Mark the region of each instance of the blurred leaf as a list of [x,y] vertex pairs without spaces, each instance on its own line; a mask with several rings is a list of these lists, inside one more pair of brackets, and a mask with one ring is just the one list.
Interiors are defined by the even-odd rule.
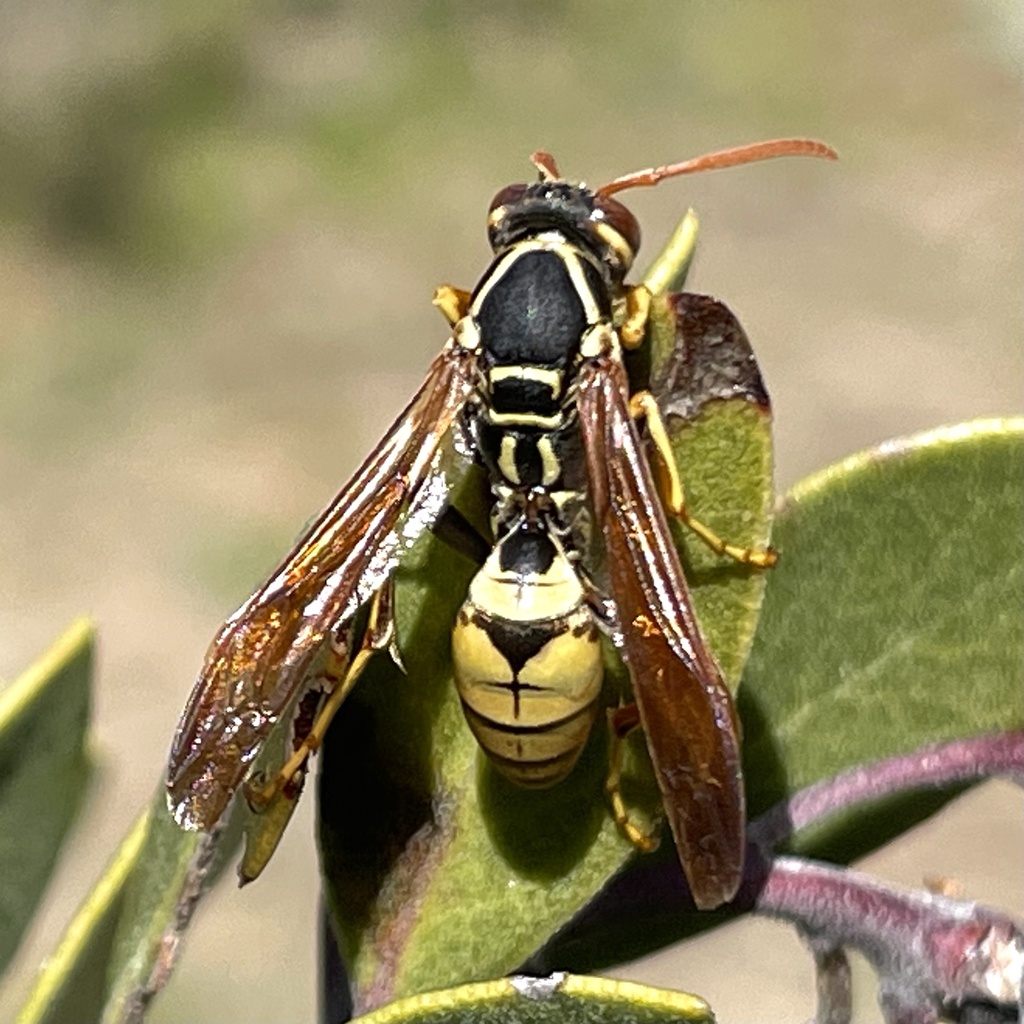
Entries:
[[353,1024],[588,1024],[598,1021],[608,1024],[668,1024],[686,1021],[695,1024],[713,1024],[714,1018],[708,1005],[696,996],[601,978],[557,974],[547,978],[514,977],[411,997],[357,1019]]
[[139,1021],[148,1001],[167,981],[179,940],[202,889],[209,883],[217,838],[181,831],[167,812],[162,787],[152,809],[137,822],[94,889],[71,922],[54,956],[43,967],[34,989],[18,1017],[19,1024],[71,1024],[85,1020],[110,1022]]
[[184,831],[170,818],[162,784],[149,813],[149,822],[134,870],[126,878],[121,907],[106,973],[107,986],[100,1020],[105,1024],[140,1020],[150,999],[161,990],[171,974],[180,939],[203,892],[212,884],[216,868],[234,851],[218,848],[223,832],[210,835]]
[[[524,791],[498,775],[480,753],[466,725],[451,678],[450,631],[474,570],[473,563],[426,536],[413,548],[397,574],[398,637],[407,676],[384,658],[374,660],[335,721],[324,746],[319,794],[321,847],[328,898],[360,1007],[373,1008],[400,996],[509,972],[584,905],[634,852],[610,817],[604,791],[608,751],[607,732],[601,720],[571,777],[551,790]],[[686,437],[686,485],[700,516],[740,543],[763,543],[766,530],[770,461],[766,412],[741,401],[731,417],[713,402],[693,421],[680,426]],[[757,617],[757,594],[751,595],[750,572],[695,551],[694,601],[717,656],[737,674]],[[641,735],[631,737],[623,786],[628,803],[642,816],[655,814],[659,805]],[[486,521],[486,484],[475,471],[453,490],[455,502],[472,522]],[[605,700],[612,705],[628,687],[626,673],[610,650]],[[676,325],[668,306],[660,305],[653,314],[674,345]],[[734,488],[719,491],[723,460],[731,472],[747,477]],[[748,502],[746,515],[725,505],[739,500]],[[729,607],[727,624],[714,621],[721,607]]]
[[66,1022],[99,1019],[105,996],[105,979],[118,918],[122,910],[125,879],[135,867],[139,850],[146,836],[148,817],[142,816],[125,839],[105,872],[69,925],[57,949],[47,961],[32,992],[18,1016],[18,1024],[34,1024],[38,1022]]
[[162,782],[149,810],[142,815],[67,928],[55,954],[44,964],[33,991],[19,1014],[18,1024],[74,1024],[81,1021],[140,1022],[150,1000],[169,980],[183,933],[199,900],[234,856],[250,811],[237,800],[219,832],[208,835],[183,830],[171,819]]
[[91,772],[85,739],[90,713],[94,633],[88,621],[81,620],[73,624],[27,671],[0,693],[0,909],[0,972],[7,967],[34,913],[51,874]]

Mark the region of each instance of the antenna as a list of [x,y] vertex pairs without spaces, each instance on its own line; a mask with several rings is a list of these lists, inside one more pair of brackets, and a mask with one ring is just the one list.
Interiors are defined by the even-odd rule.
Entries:
[[530,160],[540,173],[541,181],[555,181],[559,180],[561,176],[557,167],[556,161],[552,155],[543,151],[536,151],[531,155]]
[[[629,188],[657,185],[662,179],[708,170],[719,169],[786,156],[806,156],[836,160],[839,156],[833,148],[822,142],[810,139],[787,138],[766,141],[719,151],[678,163],[643,170],[617,178],[595,190],[595,194],[606,197]],[[533,156],[533,162],[544,174],[545,168],[537,158],[552,159],[546,154],[538,153]]]

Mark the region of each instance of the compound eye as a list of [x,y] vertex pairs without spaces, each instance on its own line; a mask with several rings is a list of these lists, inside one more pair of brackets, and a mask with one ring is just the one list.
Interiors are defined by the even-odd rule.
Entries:
[[528,187],[524,184],[513,184],[505,187],[497,193],[490,205],[488,213],[488,222],[493,223],[496,216],[501,217],[501,211],[517,204],[523,197]]
[[590,218],[592,226],[602,240],[612,251],[625,270],[630,267],[640,246],[641,238],[639,223],[631,212],[622,204],[615,199],[597,194],[594,199],[593,210]]

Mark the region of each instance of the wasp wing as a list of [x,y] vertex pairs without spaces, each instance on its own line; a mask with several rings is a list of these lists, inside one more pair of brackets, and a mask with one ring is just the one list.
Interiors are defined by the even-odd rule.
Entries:
[[619,357],[609,354],[587,361],[580,372],[577,402],[585,445],[595,514],[603,529],[611,591],[618,613],[621,641],[652,762],[679,855],[697,906],[708,910],[733,897],[742,876],[745,813],[737,721],[731,695],[699,631],[682,570],[629,407],[628,378]]
[[219,820],[270,729],[292,705],[324,640],[338,623],[346,621],[377,590],[395,564],[401,547],[429,526],[443,508],[447,488],[438,465],[441,443],[474,388],[476,356],[451,339],[432,365],[422,386],[366,461],[305,534],[266,583],[225,623],[211,644],[172,744],[167,781],[168,804],[177,822],[185,828],[210,829]]

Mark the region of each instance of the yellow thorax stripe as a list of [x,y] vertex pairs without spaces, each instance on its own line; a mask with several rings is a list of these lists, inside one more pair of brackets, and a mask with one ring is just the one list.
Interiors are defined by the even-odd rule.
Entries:
[[564,424],[564,414],[560,411],[550,416],[545,416],[523,411],[509,412],[497,412],[489,407],[484,414],[488,423],[497,426],[505,425],[514,426],[531,426],[546,430],[556,430]]
[[488,377],[491,383],[509,379],[517,379],[533,381],[547,385],[551,390],[554,397],[560,396],[564,374],[561,370],[529,365],[512,365],[510,366],[494,366],[488,372]]
[[476,316],[489,293],[524,252],[535,251],[547,251],[556,253],[561,259],[584,309],[587,322],[592,325],[601,319],[601,313],[594,295],[586,279],[581,262],[580,250],[566,240],[560,232],[550,231],[513,244],[500,260],[477,291],[470,309],[470,315]]

